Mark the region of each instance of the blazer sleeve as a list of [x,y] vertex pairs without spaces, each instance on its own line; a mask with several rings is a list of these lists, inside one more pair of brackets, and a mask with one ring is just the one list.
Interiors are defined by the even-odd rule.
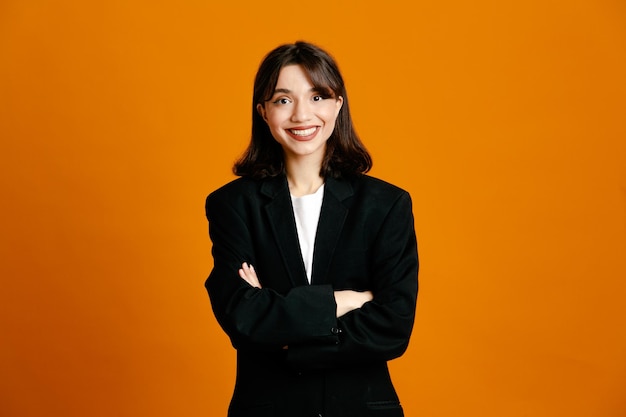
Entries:
[[401,356],[407,348],[414,321],[418,286],[418,257],[411,200],[409,194],[404,192],[389,211],[377,234],[372,252],[373,259],[371,266],[374,272],[371,282],[374,299],[338,319],[338,333],[339,339],[337,343],[314,343],[289,345],[288,360],[294,368],[303,369],[335,367],[362,362],[385,361]]
[[309,343],[335,344],[338,340],[337,330],[336,307],[332,286],[328,285],[295,287],[286,294],[281,294],[271,288],[255,289],[237,274],[242,262],[256,263],[252,237],[248,226],[236,208],[222,195],[211,194],[206,200],[206,212],[209,223],[209,232],[213,244],[212,251],[214,266],[205,283],[217,321],[230,338],[235,349],[275,350],[285,346]]

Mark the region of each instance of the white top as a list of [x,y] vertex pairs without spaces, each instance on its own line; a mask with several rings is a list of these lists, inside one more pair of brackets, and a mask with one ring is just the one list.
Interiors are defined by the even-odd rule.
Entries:
[[324,185],[322,185],[315,193],[298,197],[291,196],[296,223],[298,237],[301,251],[306,273],[309,283],[311,283],[311,279],[313,258],[314,246],[321,209]]

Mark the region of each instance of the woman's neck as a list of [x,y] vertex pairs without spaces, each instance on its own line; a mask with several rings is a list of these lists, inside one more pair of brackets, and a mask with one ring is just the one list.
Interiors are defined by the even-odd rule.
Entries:
[[287,161],[286,165],[287,177],[290,193],[296,197],[315,193],[324,182],[324,178],[320,176],[321,164],[314,164],[298,163],[295,161]]

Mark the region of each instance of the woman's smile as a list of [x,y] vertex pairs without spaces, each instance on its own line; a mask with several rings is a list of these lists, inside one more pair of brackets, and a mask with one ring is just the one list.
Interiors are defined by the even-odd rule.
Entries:
[[314,126],[310,127],[301,128],[303,127],[296,128],[286,129],[295,139],[300,140],[309,140],[313,138],[315,134],[319,131],[319,127]]

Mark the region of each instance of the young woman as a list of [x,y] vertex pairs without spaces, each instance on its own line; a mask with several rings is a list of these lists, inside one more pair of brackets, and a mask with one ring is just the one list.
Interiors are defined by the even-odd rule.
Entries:
[[240,178],[211,193],[205,202],[215,264],[206,284],[216,318],[237,350],[237,377],[229,412],[230,417],[301,417],[400,416],[404,415],[388,372],[387,361],[405,353],[414,322],[418,282],[418,260],[410,196],[406,191],[364,174],[371,168],[371,158],[353,128],[343,79],[334,60],[321,48],[302,42],[280,46],[268,54],[261,64],[254,83],[252,137],[248,148],[233,169]]

